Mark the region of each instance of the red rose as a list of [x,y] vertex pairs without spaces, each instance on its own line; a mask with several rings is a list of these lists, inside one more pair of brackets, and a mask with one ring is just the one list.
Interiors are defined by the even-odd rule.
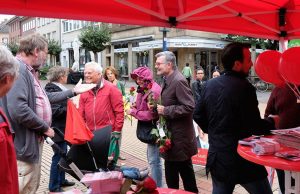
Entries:
[[143,190],[147,192],[153,192],[157,187],[156,182],[149,176],[148,176],[144,179],[143,183],[144,182],[143,186]]
[[166,147],[171,148],[171,140],[170,139],[166,139],[165,142]]
[[130,90],[131,93],[135,91],[135,88],[133,87],[131,87]]
[[152,87],[152,83],[150,83],[147,85],[147,89],[151,89]]
[[166,151],[165,146],[160,146],[159,148],[159,152],[162,153],[164,153]]

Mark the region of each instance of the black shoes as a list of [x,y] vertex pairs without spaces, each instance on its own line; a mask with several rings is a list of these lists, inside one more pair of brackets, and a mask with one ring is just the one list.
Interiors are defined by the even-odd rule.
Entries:
[[61,185],[61,187],[63,187],[72,186],[76,184],[73,182],[71,182],[67,180],[65,180]]
[[65,191],[60,188],[56,188],[58,189],[50,190],[48,191],[52,192],[63,192]]

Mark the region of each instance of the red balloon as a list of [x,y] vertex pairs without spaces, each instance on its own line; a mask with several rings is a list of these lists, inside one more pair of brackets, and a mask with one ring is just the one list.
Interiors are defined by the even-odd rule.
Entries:
[[280,61],[281,55],[281,53],[277,51],[271,50],[267,51],[266,51],[260,54],[257,58],[254,66],[256,74],[263,80],[266,82],[275,84],[275,85],[279,86],[284,84],[284,80],[281,77],[278,71],[278,66]]
[[289,82],[298,85],[300,85],[300,47],[292,47],[284,52],[282,55],[279,65],[279,71],[282,76]]

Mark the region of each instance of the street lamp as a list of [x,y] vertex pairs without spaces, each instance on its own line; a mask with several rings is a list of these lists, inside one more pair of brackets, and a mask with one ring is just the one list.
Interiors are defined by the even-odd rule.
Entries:
[[159,28],[159,31],[162,32],[163,32],[163,51],[167,51],[168,50],[167,45],[167,39],[166,36],[168,31],[169,33],[169,29],[168,29],[164,27],[163,28]]

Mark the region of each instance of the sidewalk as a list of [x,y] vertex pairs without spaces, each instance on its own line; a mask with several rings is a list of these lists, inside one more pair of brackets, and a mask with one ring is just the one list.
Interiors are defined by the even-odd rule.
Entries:
[[[130,121],[126,120],[124,124],[123,131],[123,135],[121,149],[121,155],[127,159],[125,160],[119,160],[119,164],[129,166],[140,168],[147,167],[146,144],[139,141],[136,137],[136,125],[137,123],[135,119],[133,119],[132,124]],[[51,147],[45,143],[44,146],[42,160],[42,174],[39,188],[37,192],[39,194],[46,193],[50,192],[48,191],[49,175],[51,162],[51,158],[53,154]],[[200,194],[210,194],[212,190],[212,185],[211,178],[207,178],[205,174],[205,168],[200,166],[194,166],[197,184]],[[76,188],[82,191],[86,191],[86,187],[72,177],[67,175],[68,180],[76,182],[75,186],[69,187],[64,188],[65,191],[74,188]],[[266,100],[269,94],[258,94],[258,98],[260,102],[260,110],[263,115],[266,104]],[[234,191],[234,194],[245,194],[247,193],[241,186],[237,185]],[[275,176],[273,186],[273,193],[278,193],[278,184],[277,179]],[[126,85],[127,90],[131,86],[136,86],[135,83],[129,82]],[[179,186],[182,188],[184,187],[181,185]],[[256,173],[254,172],[248,172],[251,173]],[[67,87],[72,87],[71,85]]]
[[[125,160],[119,160],[119,164],[123,165],[136,167],[138,168],[142,168],[147,166],[146,152],[146,144],[140,142],[136,137],[135,132],[136,124],[136,120],[134,120],[131,127],[130,121],[125,121],[121,150],[122,155],[127,159]],[[47,144],[44,145],[42,164],[42,175],[39,189],[37,193],[48,193],[49,172],[51,163],[51,158],[53,153],[51,147]],[[210,194],[212,190],[211,178],[206,179],[205,171],[204,167],[194,166],[197,184],[200,194]],[[74,188],[80,189],[82,191],[86,191],[86,187],[71,176],[67,175],[67,179],[76,182],[76,185],[72,187],[67,187],[63,190],[68,190]],[[238,185],[234,190],[234,194],[245,194],[247,193],[242,187]],[[278,193],[278,187],[277,178],[274,179],[273,189],[274,193]]]

